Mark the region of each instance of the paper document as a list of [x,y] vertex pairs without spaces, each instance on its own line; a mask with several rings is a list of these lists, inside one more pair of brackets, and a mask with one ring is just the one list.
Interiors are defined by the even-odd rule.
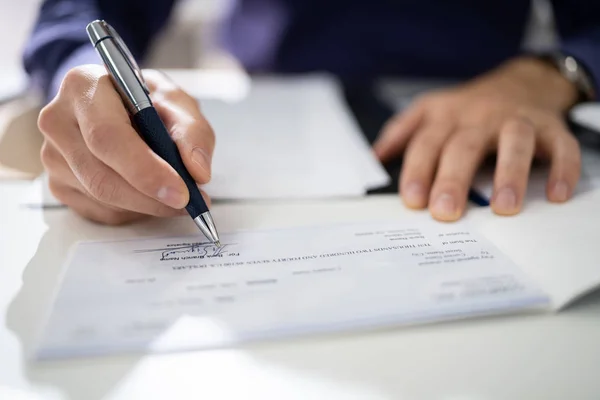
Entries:
[[215,199],[236,199],[313,198],[364,195],[367,190],[389,185],[390,178],[375,157],[344,102],[340,89],[334,81],[325,77],[313,76],[300,78],[258,78],[253,81],[246,96],[238,101],[201,100],[203,113],[214,129],[217,143],[213,159],[213,174],[211,182],[203,188]]
[[244,231],[222,235],[222,247],[218,248],[199,237],[155,238],[108,242],[81,242],[74,248],[35,356],[42,359],[129,352],[160,352],[225,346],[246,341],[357,328],[368,328],[460,318],[549,306],[549,298],[514,264],[483,238],[463,225],[425,223],[393,221],[265,231]]

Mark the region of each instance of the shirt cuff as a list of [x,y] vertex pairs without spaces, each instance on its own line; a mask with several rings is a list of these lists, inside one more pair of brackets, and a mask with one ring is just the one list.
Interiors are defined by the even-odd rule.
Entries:
[[58,92],[64,78],[68,71],[78,66],[89,64],[96,64],[101,65],[102,63],[95,49],[90,45],[84,45],[72,52],[61,64],[52,78],[47,95],[47,101],[51,100]]
[[561,51],[565,54],[574,57],[585,69],[591,77],[595,95],[595,101],[599,101],[600,89],[600,29],[599,29],[588,35],[579,35],[576,37],[565,39],[561,47]]

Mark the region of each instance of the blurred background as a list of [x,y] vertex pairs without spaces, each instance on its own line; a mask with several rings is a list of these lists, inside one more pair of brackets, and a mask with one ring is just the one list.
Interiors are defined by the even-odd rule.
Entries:
[[[0,106],[0,162],[0,177],[35,177],[42,169],[38,158],[41,138],[36,125],[40,102],[31,96],[19,96],[27,90],[27,79],[22,68],[22,50],[33,26],[42,0],[1,0],[0,5]],[[171,68],[234,69],[239,67],[236,62],[215,45],[215,29],[234,0],[179,0],[170,23],[155,42],[144,67]],[[554,29],[552,10],[546,0],[531,0],[533,5],[529,28],[522,44],[526,49],[543,49],[553,46],[556,41]],[[378,90],[381,99],[399,109],[403,106],[404,97],[410,98],[411,82],[404,82],[402,86],[392,82],[384,82]],[[360,124],[363,131],[376,133],[382,118],[387,118],[387,114],[378,120],[367,119],[367,125]],[[361,94],[359,104],[364,100]],[[399,105],[394,103],[401,98]],[[10,102],[14,97],[19,100]]]
[[[171,24],[157,43],[147,64],[154,67],[165,68],[169,67],[180,68],[192,67],[219,68],[236,66],[231,60],[214,46],[211,40],[213,29],[227,8],[230,0],[180,0]],[[21,77],[21,51],[36,17],[41,0],[29,0],[7,1],[0,1],[0,14],[2,21],[0,25],[0,49],[2,56],[0,60],[1,81],[3,85],[15,85]],[[527,36],[524,41],[524,46],[530,48],[541,48],[552,45],[555,39],[551,9],[545,0],[533,0],[533,12]]]

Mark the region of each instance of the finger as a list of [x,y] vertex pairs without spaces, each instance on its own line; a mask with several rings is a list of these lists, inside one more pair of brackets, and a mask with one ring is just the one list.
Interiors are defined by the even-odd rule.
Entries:
[[91,153],[74,158],[72,168],[88,195],[94,199],[106,205],[116,208],[159,217],[168,217],[177,215],[181,215],[184,210],[170,207],[140,192],[114,171],[93,157]]
[[551,156],[551,166],[546,189],[548,199],[553,202],[565,202],[572,196],[581,174],[581,150],[578,142],[562,123],[548,125],[547,131],[539,134],[543,145]]
[[154,105],[159,113],[177,146],[186,167],[196,181],[201,184],[210,182],[212,160],[215,144],[215,135],[210,125],[201,113],[198,101],[180,88],[164,73],[154,70],[144,70],[144,76],[146,77]]
[[42,146],[40,154],[42,163],[49,177],[64,184],[82,192],[85,191],[71,169],[68,163],[60,152],[51,141],[46,140]]
[[139,213],[123,210],[117,210],[103,205],[91,199],[85,195],[69,186],[64,185],[60,182],[50,178],[49,181],[49,188],[53,195],[62,203],[66,205],[80,215],[92,221],[103,224],[114,225],[121,225],[142,219],[144,215]]
[[[204,184],[209,183],[211,176],[211,171],[212,157],[215,145],[215,135],[210,125],[197,109],[191,112],[179,103],[157,101],[154,104],[177,146],[186,167],[197,183]],[[182,96],[188,96],[183,93]]]
[[424,117],[425,109],[421,102],[410,107],[409,109],[398,114],[385,124],[380,135],[374,144],[373,149],[377,157],[383,162],[387,162],[392,158],[399,155],[403,151],[412,135],[418,128]]
[[173,168],[166,162],[152,151],[133,128],[128,115],[117,93],[112,87],[106,75],[98,79],[97,86],[86,94],[87,98],[76,103],[75,114],[85,143],[94,156],[113,170],[138,191],[172,208],[180,209],[186,206],[189,200],[189,194],[184,182]]
[[465,208],[469,188],[475,173],[487,150],[490,136],[483,131],[475,128],[470,128],[458,132],[448,141],[442,153],[435,181],[431,191],[430,212],[435,219],[443,221],[453,221],[459,219]]
[[405,204],[411,208],[423,208],[427,206],[429,192],[434,177],[435,171],[442,148],[445,142],[452,131],[452,127],[449,121],[440,120],[439,122],[429,122],[419,131],[414,136],[408,146],[403,158],[403,162],[400,180],[400,194]]
[[207,206],[208,207],[210,208],[212,204],[212,201],[210,197],[206,192],[201,189],[200,188],[200,192]]
[[151,94],[152,101],[161,103],[168,102],[179,105],[192,115],[196,117],[200,115],[200,109],[198,100],[188,94],[181,88],[166,74],[162,71],[149,69],[142,71]]
[[520,211],[526,190],[530,170],[535,150],[535,127],[530,123],[522,119],[514,119],[505,123],[500,133],[496,168],[494,182],[494,194],[492,198],[491,205],[494,212],[501,215],[514,215]]
[[[64,125],[60,130],[60,134],[52,134],[53,144],[44,147],[43,156],[48,164],[50,175],[64,185],[68,185],[86,194],[104,205],[119,209],[134,211],[139,213],[161,217],[165,217],[182,214],[181,212],[141,193],[110,168],[97,159],[87,147],[77,127]],[[64,159],[67,165],[61,164],[60,157]],[[60,155],[54,153],[55,148]]]

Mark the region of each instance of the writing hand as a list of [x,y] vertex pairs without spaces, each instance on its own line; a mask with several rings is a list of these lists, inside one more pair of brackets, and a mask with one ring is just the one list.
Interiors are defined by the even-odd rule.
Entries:
[[[185,184],[173,168],[150,149],[133,128],[130,117],[104,68],[96,65],[73,68],[64,79],[58,94],[40,113],[38,123],[44,137],[41,158],[49,177],[49,188],[57,199],[83,216],[96,222],[114,225],[126,223],[148,215],[164,217],[184,214],[189,197]],[[211,159],[215,143],[214,133],[200,112],[197,102],[157,71],[147,70],[144,75],[150,90],[153,103],[175,142],[186,166],[196,181],[201,184],[209,182],[211,173]]]
[[480,164],[488,153],[497,153],[492,209],[499,215],[514,215],[521,209],[533,157],[550,159],[551,168],[547,184],[547,197],[552,202],[564,202],[570,198],[579,179],[581,159],[579,145],[563,122],[563,114],[576,100],[576,92],[573,86],[556,71],[539,61],[531,59],[516,59],[465,85],[424,95],[405,111],[388,122],[374,146],[375,152],[382,161],[387,161],[403,152],[403,166],[400,179],[400,193],[405,204],[412,208],[428,208],[435,219],[451,222],[460,218],[465,209],[469,187]]

